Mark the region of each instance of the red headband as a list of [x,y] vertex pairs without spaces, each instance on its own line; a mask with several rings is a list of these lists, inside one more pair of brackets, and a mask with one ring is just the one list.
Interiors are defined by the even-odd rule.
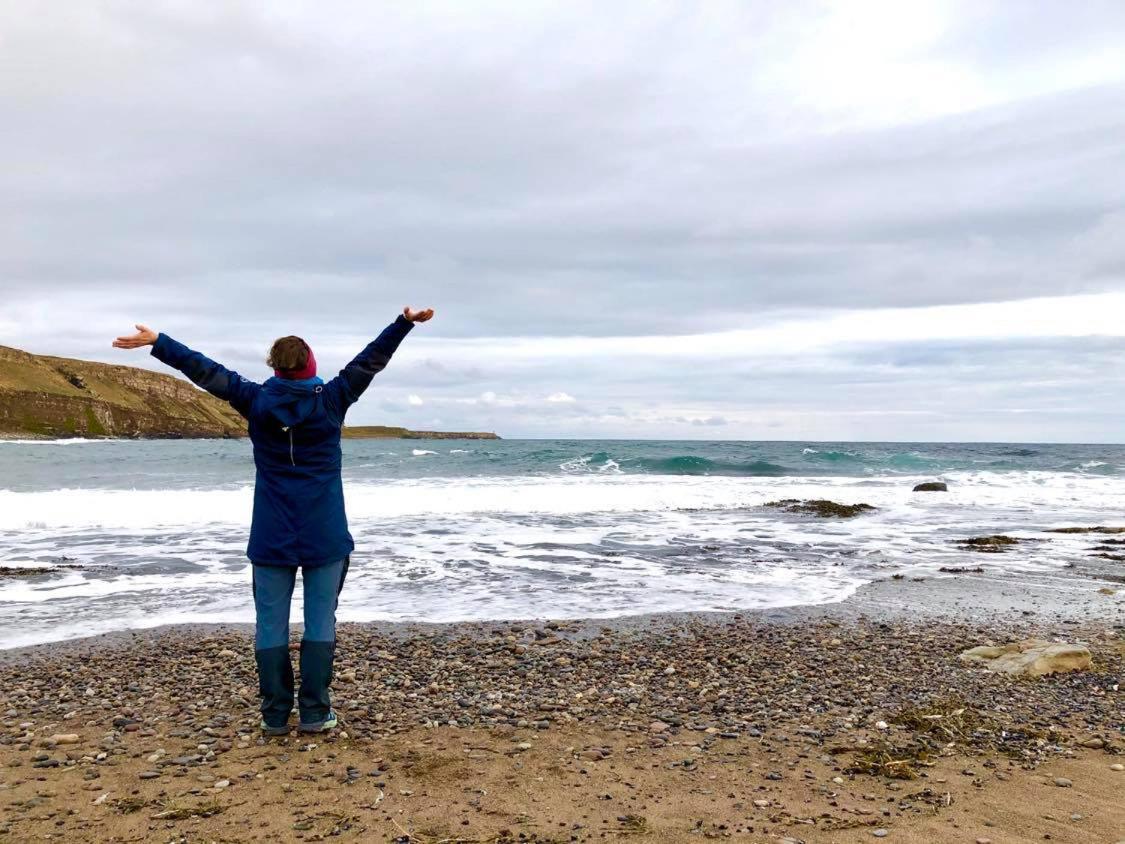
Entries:
[[316,376],[317,370],[317,366],[315,357],[311,348],[306,342],[305,346],[308,353],[308,359],[306,364],[302,369],[296,370],[274,370],[275,376],[288,380],[304,380]]

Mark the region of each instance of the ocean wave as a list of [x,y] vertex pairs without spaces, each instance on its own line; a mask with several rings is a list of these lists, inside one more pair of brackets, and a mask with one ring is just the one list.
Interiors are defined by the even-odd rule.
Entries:
[[420,456],[431,455],[435,455],[438,453],[436,451],[423,449],[412,449],[412,455],[416,457]]
[[807,448],[801,453],[817,461],[821,461],[830,463],[843,462],[864,462],[865,458],[861,455],[853,451],[823,451]]
[[927,456],[915,451],[894,454],[887,459],[886,463],[893,468],[901,470],[910,470],[925,469],[935,465],[941,462],[938,458]]
[[790,475],[792,471],[789,467],[762,460],[743,462],[707,458],[691,455],[682,455],[665,458],[638,458],[634,460],[626,461],[626,467],[634,465],[651,474],[686,475],[713,475],[770,477]]
[[746,476],[769,477],[784,476],[795,473],[790,468],[763,460],[744,462],[707,458],[694,455],[679,455],[667,457],[623,457],[616,459],[606,452],[597,452],[566,460],[558,466],[564,473],[603,472],[607,471],[655,475],[694,476]]
[[[503,515],[666,512],[671,511],[754,510],[767,501],[785,498],[826,498],[843,503],[867,502],[887,514],[921,506],[944,506],[946,499],[923,499],[909,495],[914,483],[932,478],[919,475],[890,478],[686,475],[617,472],[604,461],[582,473],[514,477],[428,478],[368,481],[347,479],[345,492],[349,516],[353,521],[481,513]],[[216,526],[249,525],[254,489],[247,485],[238,488],[141,490],[79,489],[27,492],[0,491],[0,530],[27,535],[96,529],[132,531],[211,530]],[[1017,474],[982,471],[945,473],[944,477],[957,487],[957,506],[998,507],[1005,511],[1042,512],[1044,522],[1054,520],[1053,513],[1100,513],[1125,510],[1125,486],[1117,475],[1029,472]]]

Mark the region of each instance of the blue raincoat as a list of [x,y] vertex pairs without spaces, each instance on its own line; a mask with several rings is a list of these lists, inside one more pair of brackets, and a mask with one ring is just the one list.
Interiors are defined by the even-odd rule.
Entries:
[[256,468],[253,520],[247,555],[254,564],[282,566],[316,566],[337,562],[350,554],[355,544],[348,530],[341,476],[341,430],[347,409],[358,400],[376,374],[384,368],[413,324],[401,315],[328,383],[317,378],[295,381],[272,377],[262,384],[254,383],[161,333],[150,354],[185,374],[197,385],[230,404],[248,420]]

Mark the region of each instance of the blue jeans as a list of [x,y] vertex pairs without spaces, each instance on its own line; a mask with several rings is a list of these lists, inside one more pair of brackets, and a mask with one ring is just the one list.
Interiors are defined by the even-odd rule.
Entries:
[[[293,705],[294,680],[288,645],[290,608],[297,572],[295,567],[267,566],[254,565],[252,579],[256,613],[255,645],[263,719],[269,727],[285,726]],[[326,721],[331,711],[329,688],[331,682],[335,647],[335,612],[349,565],[349,558],[334,563],[313,567],[302,567],[304,598],[304,628],[300,658],[301,684],[298,699],[301,724],[311,725]]]
[[[255,649],[264,649],[288,644],[291,601],[295,585],[297,571],[295,567],[253,565],[253,585],[256,614]],[[335,640],[335,614],[341,589],[348,570],[349,560],[345,559],[332,564],[301,569],[304,595],[304,641],[330,642]]]

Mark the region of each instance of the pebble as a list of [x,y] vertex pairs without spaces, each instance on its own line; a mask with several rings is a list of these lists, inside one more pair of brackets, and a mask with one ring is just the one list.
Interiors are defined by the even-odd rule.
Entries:
[[1125,764],[1119,763],[1114,763],[1109,766],[1110,770],[1118,772],[1125,771]]
[[[512,740],[503,749],[532,750],[533,728],[570,729],[577,725],[624,730],[641,757],[649,746],[664,747],[678,777],[697,769],[709,776],[708,760],[739,752],[738,743],[752,744],[757,758],[748,777],[759,788],[779,780],[822,793],[841,791],[841,800],[867,806],[868,820],[891,819],[924,806],[900,793],[888,804],[889,789],[858,780],[857,787],[879,791],[863,802],[843,789],[852,755],[822,757],[828,747],[883,740],[890,728],[907,743],[913,730],[897,714],[906,708],[923,706],[954,688],[989,720],[985,729],[968,737],[974,768],[1011,750],[1033,766],[1058,757],[1065,742],[1034,742],[1020,726],[1051,723],[1076,732],[1093,749],[1094,736],[1114,736],[1119,717],[1104,677],[1085,674],[1074,678],[1089,694],[1059,695],[1055,684],[1014,685],[962,669],[954,658],[966,640],[982,638],[979,624],[857,621],[832,649],[821,645],[841,629],[815,621],[799,626],[771,625],[756,619],[672,627],[656,623],[641,630],[571,638],[569,628],[537,640],[528,626],[513,643],[478,637],[472,624],[435,632],[389,635],[371,627],[348,627],[340,639],[338,663],[348,685],[335,690],[351,736],[362,742],[434,722],[503,733]],[[121,797],[141,779],[163,779],[150,790],[219,789],[239,778],[241,792],[257,775],[276,783],[285,774],[272,768],[243,773],[258,737],[251,640],[240,632],[222,632],[201,646],[197,633],[175,631],[138,635],[131,643],[92,649],[82,660],[63,660],[44,651],[15,667],[0,666],[0,709],[9,710],[3,736],[20,758],[24,780],[63,779],[63,770],[102,771],[101,788]],[[348,780],[339,732],[319,746],[281,738],[275,747],[330,774],[324,785]],[[29,771],[39,740],[31,730],[54,724],[84,730],[83,748],[69,761],[58,750],[33,760],[56,770]],[[566,755],[595,771],[616,764],[591,738]],[[753,800],[759,820],[779,801]],[[197,776],[225,770],[232,778],[207,783]],[[554,742],[538,742],[543,755],[555,755]],[[1012,726],[1013,739],[1001,738],[996,726]],[[1123,757],[1099,763],[1120,772]],[[1026,774],[1000,763],[1015,779]],[[78,760],[88,749],[97,762]]]
[[887,829],[880,828],[873,831],[872,835],[877,838],[883,838],[889,834]]
[[1056,777],[1053,781],[1055,785],[1061,788],[1067,788],[1072,787],[1073,784],[1071,780],[1066,778],[1060,777]]
[[80,736],[77,734],[56,734],[47,739],[47,743],[60,744],[74,744],[80,742]]

